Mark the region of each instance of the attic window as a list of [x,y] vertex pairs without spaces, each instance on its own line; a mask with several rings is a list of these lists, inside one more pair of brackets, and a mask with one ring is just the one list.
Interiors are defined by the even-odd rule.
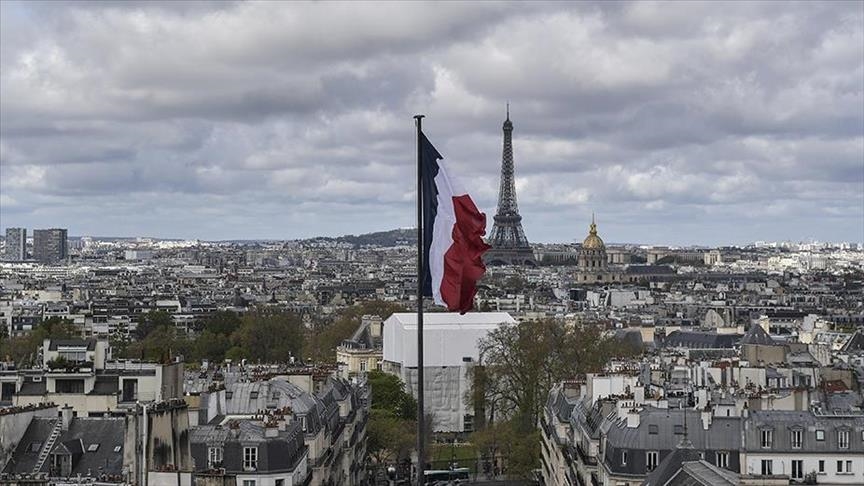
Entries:
[[93,443],[95,444],[90,444],[87,449],[88,452],[96,452],[99,448],[99,444],[97,443]]
[[114,447],[113,451],[116,453],[117,453],[121,452],[122,448],[122,446],[118,445]]
[[649,434],[652,435],[657,435],[658,433],[658,425],[652,424],[650,425],[649,426]]
[[40,442],[32,442],[29,448],[29,452],[39,452],[41,449],[42,443]]
[[675,425],[674,426],[674,434],[679,435],[683,435],[684,431],[683,425],[677,424]]
[[254,391],[250,392],[250,399],[258,399],[258,393],[257,391]]
[[226,399],[232,399],[233,393],[234,392],[228,391],[226,393]]

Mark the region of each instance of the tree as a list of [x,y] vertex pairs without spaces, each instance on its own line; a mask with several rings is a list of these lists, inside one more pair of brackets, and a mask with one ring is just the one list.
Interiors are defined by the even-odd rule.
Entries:
[[192,354],[197,362],[206,359],[212,362],[220,362],[224,360],[226,352],[231,348],[231,342],[229,336],[215,332],[209,329],[205,329],[195,340],[192,347],[194,349]]
[[39,347],[43,345],[44,339],[68,339],[81,336],[78,328],[72,321],[58,317],[51,317],[40,322],[27,336],[12,337],[0,340],[0,354],[4,359],[7,357],[16,363],[22,365],[28,364],[33,365],[38,363],[33,362]]
[[396,462],[402,458],[409,457],[414,447],[416,434],[415,422],[401,419],[395,416],[390,411],[379,409],[370,409],[367,446],[369,453],[376,463],[381,464]]
[[368,450],[372,456],[379,464],[396,461],[410,456],[415,440],[417,404],[413,396],[406,392],[404,384],[398,377],[378,371],[373,371],[368,374],[368,383],[371,389],[372,401],[370,405],[369,432]]
[[290,312],[261,308],[243,316],[240,328],[232,335],[231,341],[239,350],[231,352],[232,358],[236,359],[241,357],[267,363],[288,362],[292,356],[298,358],[302,356],[305,343],[303,323],[299,315]]
[[204,323],[203,329],[206,331],[211,331],[212,333],[226,336],[230,336],[239,329],[242,323],[241,319],[235,312],[229,311],[218,311],[208,318]]
[[368,375],[368,383],[372,391],[372,402],[369,408],[387,411],[397,418],[407,420],[415,420],[417,411],[417,401],[413,396],[405,391],[403,382],[396,376],[379,371],[371,371]]
[[404,307],[396,303],[375,300],[358,303],[341,311],[331,320],[316,323],[309,337],[310,345],[309,354],[312,359],[319,362],[334,362],[336,349],[343,340],[350,338],[360,325],[362,316],[367,315],[376,315],[384,319],[396,312],[406,311]]
[[601,371],[608,359],[628,353],[627,349],[617,345],[613,339],[605,336],[600,326],[569,326],[559,320],[542,320],[535,322],[526,322],[500,327],[482,339],[479,346],[481,361],[473,373],[471,396],[477,407],[479,401],[486,402],[479,408],[489,410],[495,419],[505,423],[490,426],[502,449],[510,458],[510,472],[529,471],[536,466],[538,441],[533,439],[546,396],[554,383],[588,372]]
[[138,339],[144,339],[155,330],[161,327],[173,327],[173,319],[169,313],[159,310],[154,311],[150,311],[141,315],[139,318],[135,332],[135,337]]

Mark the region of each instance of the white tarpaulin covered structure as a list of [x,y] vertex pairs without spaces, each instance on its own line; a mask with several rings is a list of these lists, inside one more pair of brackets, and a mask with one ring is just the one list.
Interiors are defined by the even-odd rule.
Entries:
[[[516,324],[515,318],[504,312],[475,312],[462,315],[455,313],[424,313],[424,363],[426,410],[433,416],[432,430],[442,432],[461,432],[472,428],[474,412],[472,404],[466,401],[467,392],[470,388],[469,370],[479,361],[479,341],[488,334],[503,325]],[[385,320],[383,328],[383,369],[400,377],[406,384],[408,390],[416,397],[417,357],[417,316],[413,313],[395,313]]]

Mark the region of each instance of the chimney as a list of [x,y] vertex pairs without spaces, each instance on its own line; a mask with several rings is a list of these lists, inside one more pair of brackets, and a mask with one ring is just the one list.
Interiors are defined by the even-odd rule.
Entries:
[[640,418],[639,411],[635,408],[628,411],[626,415],[627,423],[627,428],[638,428],[640,423]]
[[701,419],[703,427],[703,430],[708,430],[712,422],[713,414],[711,410],[706,408],[701,411]]
[[634,388],[634,400],[637,405],[641,405],[645,403],[645,386],[638,386]]
[[74,416],[73,412],[73,408],[67,405],[65,405],[61,410],[61,420],[62,424],[61,426],[63,431],[68,431]]
[[274,438],[278,437],[279,433],[279,429],[276,425],[266,425],[265,428],[265,435],[264,433],[265,438]]

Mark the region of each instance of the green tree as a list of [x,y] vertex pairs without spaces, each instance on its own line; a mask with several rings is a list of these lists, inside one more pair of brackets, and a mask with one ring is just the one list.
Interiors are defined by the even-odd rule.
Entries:
[[205,359],[215,362],[220,362],[224,360],[226,352],[231,348],[231,343],[230,338],[226,335],[206,329],[194,340],[192,356],[198,361]]
[[387,410],[377,409],[371,409],[369,419],[367,448],[370,455],[376,463],[381,464],[396,462],[403,458],[409,457],[414,447],[416,438],[415,427],[416,422],[400,419]]
[[474,370],[471,397],[477,406],[479,401],[484,402],[480,409],[487,410],[501,423],[490,426],[500,452],[508,456],[510,472],[520,474],[537,467],[539,441],[533,439],[546,396],[554,383],[586,373],[601,371],[608,359],[628,354],[630,350],[605,335],[601,326],[570,326],[561,321],[550,319],[504,326],[488,334],[480,343],[481,365]]
[[2,339],[0,343],[0,356],[7,357],[19,365],[35,365],[35,357],[39,347],[43,345],[44,339],[69,339],[81,336],[78,328],[72,321],[58,317],[50,317],[37,324],[29,335]]
[[159,310],[154,311],[150,311],[141,315],[138,320],[137,326],[135,332],[135,337],[138,339],[144,339],[155,330],[161,327],[173,327],[173,319],[169,313]]
[[343,340],[350,338],[360,325],[362,316],[367,315],[376,315],[384,319],[396,312],[404,312],[405,308],[397,303],[374,300],[361,302],[342,310],[330,320],[319,321],[315,324],[309,337],[309,356],[317,362],[334,362],[336,349]]
[[262,308],[242,316],[240,328],[231,336],[231,342],[240,350],[232,352],[232,357],[236,359],[241,357],[261,362],[288,362],[292,356],[300,359],[303,355],[305,340],[305,331],[301,318],[295,313]]
[[205,321],[203,327],[205,331],[210,331],[213,333],[226,336],[230,336],[240,328],[242,322],[237,313],[230,311],[218,311],[207,319]]
[[372,391],[372,401],[370,408],[386,411],[398,419],[413,420],[416,418],[417,410],[417,401],[413,396],[405,391],[404,383],[396,376],[379,371],[370,371],[367,377],[369,385]]
[[379,464],[399,460],[410,456],[416,440],[416,422],[417,404],[412,395],[406,392],[404,384],[398,377],[378,371],[371,371],[367,377],[372,397],[370,408],[368,449],[370,454]]

